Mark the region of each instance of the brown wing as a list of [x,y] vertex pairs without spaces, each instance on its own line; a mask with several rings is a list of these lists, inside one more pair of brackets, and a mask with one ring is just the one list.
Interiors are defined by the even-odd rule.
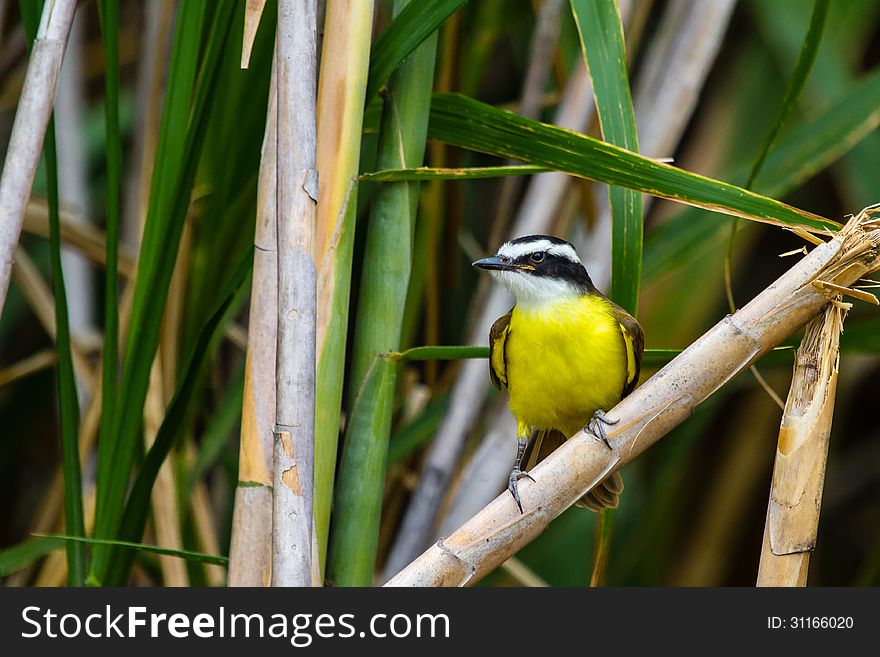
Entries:
[[506,341],[509,331],[509,327],[512,310],[497,320],[490,329],[489,339],[490,355],[489,362],[490,376],[493,383],[499,390],[507,388],[506,353]]
[[614,315],[620,327],[627,357],[627,370],[623,392],[625,398],[636,386],[638,381],[644,348],[644,332],[638,321],[622,308],[612,303]]

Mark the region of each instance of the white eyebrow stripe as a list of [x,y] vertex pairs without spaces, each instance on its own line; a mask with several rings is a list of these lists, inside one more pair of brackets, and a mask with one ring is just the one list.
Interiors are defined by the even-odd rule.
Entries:
[[514,260],[524,255],[537,251],[544,251],[550,254],[564,257],[573,262],[577,263],[581,262],[572,246],[568,244],[556,244],[544,239],[515,244],[508,242],[502,245],[498,250],[497,255],[504,255]]

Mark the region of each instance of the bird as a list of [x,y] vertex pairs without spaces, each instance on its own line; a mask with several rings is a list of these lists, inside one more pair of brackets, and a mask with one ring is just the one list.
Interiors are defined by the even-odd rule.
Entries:
[[[504,243],[493,256],[476,260],[471,266],[486,271],[512,294],[516,302],[509,312],[494,322],[489,334],[489,367],[492,384],[509,393],[509,408],[517,422],[517,456],[508,481],[508,489],[522,514],[524,510],[517,483],[523,478],[534,480],[522,464],[531,441],[529,465],[585,427],[596,439],[611,447],[604,427],[618,422],[604,414],[637,386],[644,346],[644,330],[635,318],[597,289],[571,243],[549,235],[527,235]],[[624,483],[617,471],[586,493],[576,504],[595,511],[617,507]]]

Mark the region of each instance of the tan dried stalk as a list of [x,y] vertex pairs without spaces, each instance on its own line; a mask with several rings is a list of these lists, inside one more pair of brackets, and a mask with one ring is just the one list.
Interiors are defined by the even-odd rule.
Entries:
[[757,581],[757,586],[805,586],[811,554],[816,542],[838,374],[839,341],[847,306],[838,302],[830,305],[807,325],[805,335],[797,352],[792,380],[780,428]]
[[880,265],[880,228],[864,210],[828,242],[819,246],[738,312],[726,317],[610,411],[609,416],[617,421],[609,434],[612,450],[582,430],[531,471],[536,481],[523,480],[521,490],[525,512],[521,515],[511,496],[506,491],[450,536],[437,542],[389,582],[390,586],[461,586],[474,583],[538,536],[551,521],[604,478],[628,463],[692,414],[692,409],[821,311],[833,296],[817,280],[847,287]]
[[[161,465],[151,493],[151,503],[157,543],[175,549],[182,549],[183,545],[180,529],[181,525],[176,493],[175,476],[172,459],[166,459]],[[144,442],[146,450],[151,447],[164,418],[167,400],[163,383],[164,361],[158,353],[153,362],[150,374],[150,382],[144,408]],[[162,554],[158,558],[164,586],[188,586],[189,580],[185,562],[178,558]]]
[[272,586],[310,586],[313,580],[312,565],[316,335],[316,268],[313,254],[318,186],[316,164],[316,0],[279,0],[276,59],[276,77],[278,116],[276,161],[278,285],[276,368],[276,418],[273,470]]
[[[49,336],[54,342],[56,333],[55,310],[52,291],[47,283],[43,279],[36,265],[23,249],[19,248],[16,252],[16,261],[14,265],[14,271],[17,283],[32,310]],[[78,381],[83,383],[89,395],[95,390],[96,380],[96,374],[89,362],[88,355],[88,350],[77,337],[72,335],[71,342],[72,360]]]
[[[60,216],[60,236],[63,244],[77,249],[86,257],[97,264],[104,265],[106,260],[106,240],[104,232],[93,225],[84,221],[78,215],[62,210]],[[27,205],[22,230],[45,239],[49,239],[48,207],[46,201],[39,199],[31,199]],[[125,244],[120,244],[118,254],[118,271],[124,278],[129,279],[134,275],[135,252]]]
[[273,66],[259,174],[254,252],[254,272],[251,292],[239,456],[239,482],[235,495],[231,536],[228,586],[269,586],[271,573],[272,508],[272,461],[276,390],[275,371],[277,324],[277,269],[276,200],[277,96]]
[[11,277],[13,264],[27,201],[30,195],[49,119],[54,102],[59,72],[76,5],[76,0],[45,0],[40,23],[32,49],[24,84],[15,117],[0,181],[0,316],[2,314]]
[[247,69],[255,39],[266,2],[266,0],[246,0],[242,44],[241,61],[240,65],[241,69]]
[[6,385],[10,383],[51,367],[57,362],[57,355],[55,349],[51,348],[47,348],[37,352],[9,366],[0,369],[0,386]]

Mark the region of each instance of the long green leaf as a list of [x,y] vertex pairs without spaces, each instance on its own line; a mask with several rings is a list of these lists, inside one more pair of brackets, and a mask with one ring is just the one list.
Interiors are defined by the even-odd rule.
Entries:
[[116,395],[118,372],[118,341],[119,337],[118,302],[118,243],[119,237],[122,143],[119,122],[119,11],[118,0],[100,0],[98,6],[105,62],[105,103],[104,107],[106,138],[106,200],[105,223],[106,240],[105,255],[104,318],[104,335],[102,361],[102,400],[100,424],[100,436],[111,436],[116,406]]
[[0,577],[4,577],[27,567],[39,559],[53,551],[64,548],[67,544],[63,540],[47,537],[37,537],[0,551]]
[[389,182],[435,180],[457,180],[482,179],[522,175],[531,175],[548,171],[546,167],[527,165],[512,165],[508,166],[445,168],[422,167],[411,169],[390,169],[364,173],[359,176],[360,180],[372,182]]
[[691,173],[574,132],[521,117],[515,114],[457,94],[435,94],[431,110],[429,137],[464,148],[565,172],[579,177],[624,187],[686,204],[752,220],[785,226],[801,226],[819,232],[829,232],[838,226],[836,222],[746,190],[731,184]]
[[370,102],[395,69],[423,42],[431,35],[454,13],[463,5],[466,0],[419,0],[408,5],[397,15],[373,45],[366,94],[366,104]]
[[97,545],[119,548],[175,557],[190,561],[224,566],[228,564],[228,558],[221,555],[214,555],[192,551],[167,548],[159,546],[135,542],[107,539],[99,539],[58,534],[35,534],[40,538],[53,542],[60,542]]
[[[572,11],[591,78],[598,116],[604,141],[638,153],[638,136],[627,70],[626,53],[622,23],[616,0],[571,0]],[[612,185],[609,189],[609,199],[612,218],[612,269],[611,298],[635,316],[637,310],[641,267],[643,232],[643,200],[640,193]]]
[[[61,261],[60,212],[55,124],[53,115],[48,124],[44,144],[44,153],[47,177],[49,218],[51,275],[56,327],[57,373],[64,496],[65,526],[71,535],[85,536],[81,474],[79,455],[79,405],[72,359],[72,350],[67,299]],[[87,567],[87,555],[84,545],[69,544],[67,548],[68,583],[73,586],[84,585]],[[32,3],[22,2],[21,8],[29,46],[36,37],[43,2]]]
[[[231,281],[231,287],[222,301],[203,326],[194,350],[187,362],[182,380],[173,397],[166,415],[146,456],[128,498],[118,536],[125,541],[134,541],[142,536],[150,507],[151,492],[160,468],[173,446],[185,432],[187,418],[196,392],[200,374],[206,363],[209,347],[226,319],[237,293],[242,287],[252,267],[253,250],[248,250]],[[132,553],[115,551],[111,554],[107,577],[102,585],[124,585],[134,557]]]
[[[374,196],[367,231],[350,371],[350,400],[368,399],[370,403],[355,401],[343,448],[334,504],[331,538],[330,577],[337,585],[371,585],[375,566],[386,458],[393,408],[396,364],[380,356],[399,348],[410,274],[413,237],[418,200],[418,182],[398,182],[383,185]],[[427,39],[395,73],[390,82],[384,104],[378,159],[379,168],[408,168],[420,166],[423,162],[437,41],[436,33]],[[401,16],[408,3],[398,0],[393,8]]]

